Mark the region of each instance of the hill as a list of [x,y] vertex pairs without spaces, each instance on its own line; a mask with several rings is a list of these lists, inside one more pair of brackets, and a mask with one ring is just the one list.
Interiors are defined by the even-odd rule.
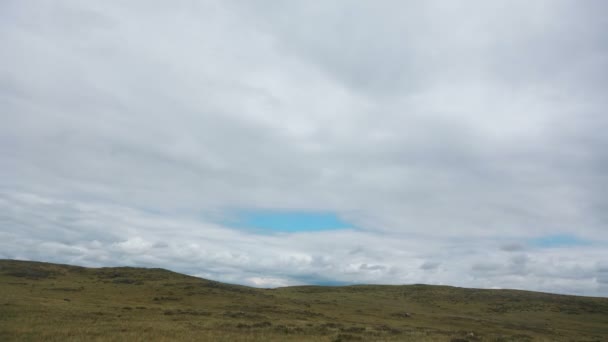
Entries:
[[423,285],[386,286],[372,285],[332,287],[324,286],[299,286],[271,289],[260,289],[222,283],[184,275],[165,270],[124,267],[112,268],[90,268],[26,261],[0,260],[0,341],[41,341],[97,340],[136,341],[202,340],[219,341],[534,341],[608,341],[608,299],[560,295],[512,290],[485,290]]

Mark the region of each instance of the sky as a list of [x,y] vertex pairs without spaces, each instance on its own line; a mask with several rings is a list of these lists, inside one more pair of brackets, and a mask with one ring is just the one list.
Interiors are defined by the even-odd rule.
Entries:
[[86,1],[4,0],[0,8],[0,258],[47,261],[97,267],[125,265],[163,268],[220,281],[263,287],[309,284],[437,284],[484,288],[508,288],[608,297],[608,34],[608,4],[602,0],[337,1],[212,1]]

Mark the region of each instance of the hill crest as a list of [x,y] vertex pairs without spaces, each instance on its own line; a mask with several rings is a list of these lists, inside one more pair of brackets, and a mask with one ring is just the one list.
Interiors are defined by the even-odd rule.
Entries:
[[115,267],[92,268],[30,261],[0,260],[0,340],[17,340],[113,339],[122,340],[193,340],[197,339],[218,340],[276,341],[293,340],[341,341],[353,340],[472,341],[582,340],[599,341],[608,334],[608,299],[554,294],[515,290],[488,290],[417,284],[411,285],[292,286],[273,289],[262,289],[223,283],[182,274],[159,268]]

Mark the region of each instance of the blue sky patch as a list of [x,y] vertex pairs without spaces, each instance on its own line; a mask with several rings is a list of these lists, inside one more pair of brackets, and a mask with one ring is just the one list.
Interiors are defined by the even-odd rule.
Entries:
[[235,220],[226,224],[238,228],[244,228],[269,232],[303,232],[333,230],[350,228],[353,226],[342,220],[335,213],[319,212],[281,211],[246,211],[237,213]]
[[558,234],[556,235],[550,235],[537,238],[530,240],[530,242],[533,246],[546,248],[559,247],[567,247],[585,245],[589,243],[589,242],[581,239],[573,235],[565,234]]

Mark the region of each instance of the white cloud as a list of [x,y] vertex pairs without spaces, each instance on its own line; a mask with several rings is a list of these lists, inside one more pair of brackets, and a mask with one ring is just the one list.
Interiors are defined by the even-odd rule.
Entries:
[[[501,242],[491,239],[479,239],[472,241],[410,236],[406,233],[383,233],[349,230],[301,233],[260,235],[226,228],[181,217],[166,219],[141,211],[91,203],[84,208],[77,202],[62,201],[19,194],[3,193],[1,198],[16,204],[11,212],[4,212],[0,217],[3,222],[14,222],[2,235],[0,246],[4,257],[54,261],[88,266],[135,265],[166,268],[212,279],[261,287],[269,287],[316,283],[380,283],[393,284],[424,283],[484,287],[489,288],[494,286],[580,294],[605,295],[604,269],[598,262],[608,257],[603,245],[563,248],[529,249],[524,252],[501,251]],[[64,225],[69,228],[72,222],[78,222],[79,234],[56,234],[52,236],[35,236],[32,232],[60,232],[57,228]],[[60,218],[58,222],[50,222],[48,218],[51,214]],[[88,236],[105,236],[104,240],[91,240]],[[16,198],[27,198],[31,201],[11,201]],[[27,226],[36,227],[31,231],[22,229]],[[35,215],[42,211],[46,215]]]
[[[219,1],[158,3],[146,1],[86,3],[68,0],[54,3],[6,1],[0,5],[0,120],[0,213],[3,256],[99,265],[115,264],[156,265],[254,285],[252,278],[291,282],[337,281],[350,282],[428,282],[472,286],[509,286],[591,294],[606,290],[594,265],[604,259],[601,249],[607,243],[606,154],[608,121],[604,115],[608,45],[605,38],[604,5],[598,2],[551,1],[387,2],[242,2]],[[357,230],[263,236],[231,230],[216,223],[231,210],[268,208],[333,212],[357,226]],[[543,250],[525,247],[528,239],[551,234],[565,234],[596,242],[590,246]]]

